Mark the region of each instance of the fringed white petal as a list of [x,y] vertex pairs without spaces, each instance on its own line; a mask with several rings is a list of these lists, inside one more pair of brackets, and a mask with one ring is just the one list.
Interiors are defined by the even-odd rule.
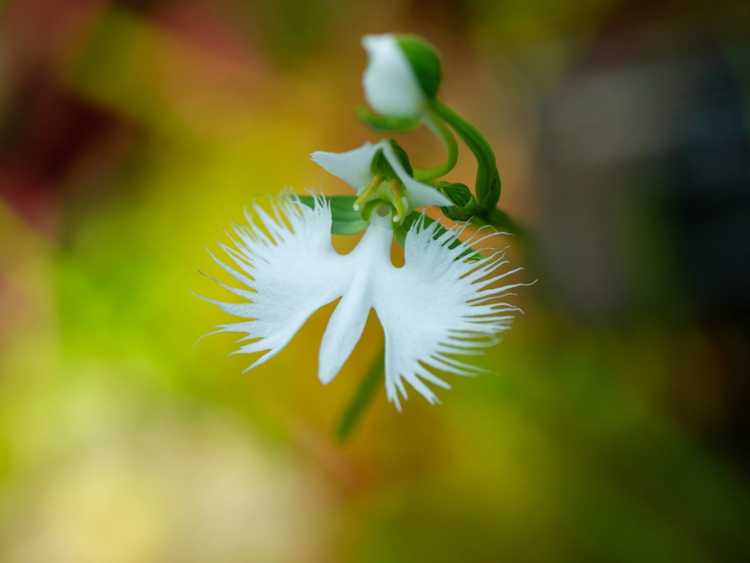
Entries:
[[477,260],[458,239],[459,232],[448,230],[440,235],[437,222],[425,227],[420,221],[410,229],[405,240],[405,266],[383,270],[374,291],[374,307],[384,328],[386,355],[386,387],[388,399],[400,409],[400,399],[407,397],[404,381],[433,404],[439,401],[427,383],[447,388],[448,384],[430,372],[435,369],[458,375],[470,375],[482,371],[470,364],[455,358],[456,355],[476,355],[481,349],[496,343],[498,334],[510,328],[513,315],[518,308],[499,300],[513,288],[523,284],[497,284],[520,269],[503,270],[508,263],[501,252]]
[[407,58],[399,46],[395,37],[390,34],[365,36],[362,41],[363,46],[368,53],[369,63],[363,75],[363,85],[366,99],[372,108],[379,113],[390,116],[414,116],[421,112],[425,97]]
[[226,289],[243,298],[243,302],[233,303],[210,300],[228,313],[245,320],[221,325],[215,332],[234,332],[246,335],[239,341],[244,343],[235,353],[251,354],[264,351],[263,355],[246,369],[251,369],[274,357],[289,341],[314,311],[342,295],[350,283],[351,269],[331,245],[331,209],[323,198],[316,198],[314,209],[309,207],[292,197],[272,205],[271,215],[257,204],[252,207],[252,213],[246,213],[247,225],[233,227],[232,246],[220,245],[228,259],[213,259],[240,284],[241,288],[220,284]]
[[351,186],[355,191],[359,191],[369,183],[372,177],[371,170],[371,163],[377,151],[380,147],[380,143],[374,144],[368,142],[359,148],[340,153],[318,151],[311,153],[311,159],[331,174],[339,178]]

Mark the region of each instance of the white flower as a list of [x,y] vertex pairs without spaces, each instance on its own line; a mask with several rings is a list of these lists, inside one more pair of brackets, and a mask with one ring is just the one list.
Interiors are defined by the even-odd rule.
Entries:
[[421,114],[425,101],[425,97],[412,67],[404,52],[393,34],[365,36],[362,41],[363,46],[368,53],[369,63],[363,75],[363,85],[366,99],[371,107],[380,114],[401,117],[412,117]]
[[497,334],[510,328],[516,307],[497,301],[520,283],[500,285],[496,282],[520,270],[498,271],[508,263],[501,251],[477,260],[466,254],[467,246],[457,243],[457,231],[441,232],[437,222],[425,227],[420,221],[411,227],[405,239],[405,266],[395,268],[390,259],[392,232],[389,219],[374,212],[372,222],[356,248],[347,255],[338,254],[331,245],[331,210],[324,198],[316,198],[312,208],[305,205],[293,195],[272,206],[271,213],[254,204],[252,214],[246,213],[248,226],[235,226],[232,246],[220,245],[233,264],[211,256],[241,287],[218,283],[241,299],[237,304],[207,299],[241,321],[220,325],[215,332],[244,333],[241,347],[234,353],[249,354],[264,352],[246,371],[269,360],[282,350],[314,311],[340,297],[324,334],[319,353],[318,375],[321,383],[328,383],[336,376],[362,334],[370,308],[375,310],[385,334],[385,382],[388,399],[400,409],[400,398],[407,396],[405,381],[432,404],[438,399],[426,382],[448,389],[449,385],[430,371],[435,369],[464,376],[482,371],[453,356],[478,354],[480,349],[495,343]]
[[368,142],[356,149],[340,153],[317,151],[311,154],[312,160],[333,175],[347,183],[359,193],[370,183],[373,177],[371,166],[373,159],[378,151],[382,150],[387,161],[405,188],[407,197],[412,208],[427,206],[439,206],[444,207],[454,205],[449,199],[433,187],[412,178],[407,172],[398,158],[391,144],[385,140],[374,144]]

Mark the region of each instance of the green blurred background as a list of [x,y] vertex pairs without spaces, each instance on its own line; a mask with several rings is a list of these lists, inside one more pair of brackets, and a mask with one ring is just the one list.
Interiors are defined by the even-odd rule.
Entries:
[[[133,0],[18,0],[0,5],[0,563],[569,562],[740,562],[750,560],[750,470],[747,367],[750,363],[750,51],[748,2],[537,1]],[[388,31],[416,31],[440,47],[444,63],[443,99],[481,127],[495,148],[505,185],[500,205],[530,229],[528,242],[512,241],[514,257],[538,283],[517,298],[527,312],[482,362],[496,373],[474,379],[453,378],[439,408],[413,397],[399,415],[380,394],[350,442],[340,446],[331,434],[340,413],[380,346],[382,333],[374,318],[342,374],[326,388],[316,381],[317,347],[331,307],[318,312],[277,359],[242,377],[248,358],[231,355],[232,337],[198,338],[225,317],[190,293],[221,294],[205,274],[222,276],[206,255],[252,199],[292,188],[344,193],[347,188],[308,161],[311,150],[346,150],[375,137],[354,119],[365,61],[360,35]],[[421,131],[399,139],[419,163],[438,160],[441,147]],[[467,150],[453,178],[469,183],[474,170]]]

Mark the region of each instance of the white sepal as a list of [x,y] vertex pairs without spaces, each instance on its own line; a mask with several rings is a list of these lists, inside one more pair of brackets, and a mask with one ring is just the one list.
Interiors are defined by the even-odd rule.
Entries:
[[405,54],[392,34],[368,35],[363,38],[362,43],[368,55],[368,65],[364,72],[363,83],[365,96],[370,106],[377,112],[383,115],[398,117],[414,117],[422,112],[425,98],[414,72]]
[[321,151],[314,152],[310,155],[312,160],[326,171],[342,180],[357,191],[362,189],[372,180],[371,166],[374,156],[381,147],[381,143],[374,144],[367,142],[362,146],[352,150],[340,153]]

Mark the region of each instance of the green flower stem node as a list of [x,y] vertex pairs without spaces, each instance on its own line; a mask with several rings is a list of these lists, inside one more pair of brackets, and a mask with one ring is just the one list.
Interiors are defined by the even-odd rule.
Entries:
[[486,213],[496,208],[501,192],[501,182],[494,154],[489,144],[474,126],[470,124],[451,109],[435,99],[430,104],[431,112],[450,126],[458,134],[475,156],[477,163],[477,169],[475,187],[479,211]]
[[354,395],[344,411],[339,421],[336,431],[336,436],[339,441],[343,443],[350,437],[353,430],[372,401],[374,397],[376,390],[381,387],[385,361],[384,349],[381,349],[378,353],[375,360],[369,370],[360,383]]

